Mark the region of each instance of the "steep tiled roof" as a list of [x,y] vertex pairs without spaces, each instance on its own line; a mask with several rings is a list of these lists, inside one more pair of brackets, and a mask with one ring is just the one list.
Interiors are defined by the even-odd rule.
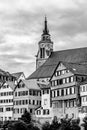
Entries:
[[22,72],[18,72],[16,73],[12,73],[12,75],[18,79],[23,73],[24,76],[24,73]]
[[83,63],[87,62],[87,47],[85,48],[81,48],[73,49],[58,51],[53,52],[51,55],[44,64],[40,67],[27,78],[28,79],[33,79],[37,78],[35,79],[40,78],[50,77],[52,76],[55,69],[59,62],[60,61],[66,62],[77,63]]
[[16,87],[14,82],[9,81],[5,82],[12,88],[13,91],[15,88]]
[[0,75],[7,76],[12,76],[9,72],[3,71],[5,70],[0,69]]
[[29,80],[23,80],[23,82],[26,86],[27,87],[30,89],[35,89],[40,90],[40,88],[37,83],[37,80],[36,79],[32,80],[33,79]]
[[75,63],[71,63],[63,62],[63,63],[67,68],[68,69],[71,71],[75,74],[83,75],[87,75],[87,64]]

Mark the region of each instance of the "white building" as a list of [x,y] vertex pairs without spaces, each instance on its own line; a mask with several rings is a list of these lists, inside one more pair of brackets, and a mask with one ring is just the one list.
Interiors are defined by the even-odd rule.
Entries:
[[51,97],[50,99],[51,93],[50,86],[49,82],[44,81],[47,79],[43,80],[45,79],[43,79],[42,83],[40,78],[40,80],[36,82],[39,84],[41,91],[41,106],[40,107],[36,109],[35,113],[37,120],[38,120],[42,123],[45,123],[43,122],[47,121],[51,122],[52,121],[53,113],[51,105],[51,99],[50,101]]
[[4,83],[2,87],[0,87],[0,120],[3,121],[8,120],[12,120],[13,118],[13,93],[15,86],[14,82],[7,81],[9,82]]
[[14,91],[14,115],[13,115],[15,120],[16,120],[21,117],[21,116],[24,112],[26,108],[30,113],[34,115],[35,109],[40,106],[41,106],[41,91],[36,81],[37,80],[23,80],[19,82],[16,87]]
[[16,79],[18,83],[20,80],[24,80],[25,78],[25,76],[23,72],[18,72],[16,73],[12,73],[12,74]]
[[83,82],[80,84],[80,89],[81,103],[81,109],[79,111],[79,116],[82,120],[86,115],[87,117],[87,81]]

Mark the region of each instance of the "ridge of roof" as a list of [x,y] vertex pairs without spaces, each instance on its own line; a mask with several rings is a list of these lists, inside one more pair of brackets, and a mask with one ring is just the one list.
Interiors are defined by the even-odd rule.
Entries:
[[17,73],[13,73],[11,74],[17,78],[18,78],[22,75],[20,74],[25,74],[22,72],[15,72]]

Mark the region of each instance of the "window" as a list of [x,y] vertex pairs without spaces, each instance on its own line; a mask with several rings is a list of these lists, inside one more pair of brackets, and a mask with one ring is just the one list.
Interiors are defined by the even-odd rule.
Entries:
[[0,112],[3,112],[3,108],[0,108]]
[[35,100],[33,100],[33,105],[35,105]]
[[57,76],[57,72],[56,71],[55,76]]
[[49,90],[47,90],[47,94],[49,94]]
[[29,95],[32,95],[32,90],[29,90]]
[[6,107],[6,111],[12,111],[14,109],[12,107],[8,107],[7,109]]
[[40,48],[40,58],[44,58],[45,56],[45,48]]
[[14,109],[14,113],[17,114],[19,113],[19,108],[15,108],[17,109]]
[[62,88],[61,92],[61,96],[64,96],[64,90]]
[[52,97],[55,97],[55,91],[52,91]]
[[57,90],[55,90],[55,95],[57,98]]
[[48,109],[44,109],[46,110],[43,110],[43,115],[48,115],[49,114],[49,110]]
[[72,88],[70,86],[70,94],[72,94]]
[[70,88],[67,88],[68,94],[69,96],[70,92]]
[[59,80],[57,80],[57,85],[59,85]]
[[74,77],[72,75],[71,80],[72,83],[74,81]]
[[29,98],[29,104],[31,104],[31,100]]
[[58,72],[58,76],[62,75],[61,74],[59,70]]
[[60,85],[63,84],[63,79],[60,79],[59,82]]
[[57,96],[59,96],[59,90],[57,90]]
[[26,104],[28,104],[28,100],[25,100]]
[[64,89],[64,95],[66,95],[66,89]]
[[85,92],[85,86],[83,86],[83,92]]
[[59,89],[59,96],[61,96],[61,89]]
[[69,73],[69,70],[66,70],[67,73]]
[[63,79],[63,84],[65,84],[65,79]]
[[30,109],[30,113],[34,112],[33,111],[33,109]]
[[52,81],[52,86],[54,86],[54,81]]
[[61,73],[62,75],[65,74],[65,70],[62,70]]
[[55,79],[54,83],[55,81],[55,87],[57,85],[57,81]]
[[66,78],[66,83],[69,83],[69,78]]
[[47,105],[47,99],[44,99],[44,105]]
[[37,115],[40,115],[41,113],[41,111],[39,110],[37,110]]
[[17,92],[15,92],[15,96],[17,96]]
[[71,92],[72,90],[72,94],[76,93],[75,92],[75,88],[73,86]]

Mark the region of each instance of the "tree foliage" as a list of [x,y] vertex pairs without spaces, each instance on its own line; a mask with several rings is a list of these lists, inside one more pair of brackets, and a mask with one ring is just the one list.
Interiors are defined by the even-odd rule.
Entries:
[[31,121],[31,114],[25,109],[24,113],[21,118],[21,120],[22,120],[27,124],[29,124]]

